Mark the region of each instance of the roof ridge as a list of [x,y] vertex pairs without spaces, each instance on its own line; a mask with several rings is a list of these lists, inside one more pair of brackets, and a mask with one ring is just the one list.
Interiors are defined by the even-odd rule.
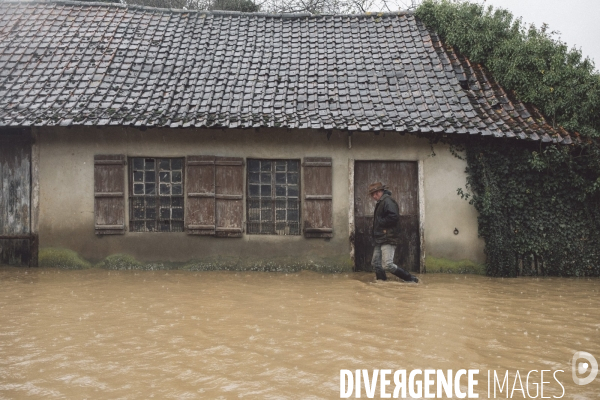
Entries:
[[84,6],[91,6],[114,7],[129,9],[135,9],[177,13],[194,13],[210,15],[232,15],[260,17],[287,18],[298,18],[309,17],[313,18],[336,17],[354,17],[358,18],[363,17],[390,17],[402,15],[414,15],[414,12],[410,10],[400,10],[396,12],[368,12],[360,14],[312,14],[307,12],[293,13],[278,13],[256,12],[246,12],[222,10],[193,10],[173,8],[162,8],[152,7],[134,4],[129,4],[102,2],[63,0],[1,0],[0,4],[58,4]]

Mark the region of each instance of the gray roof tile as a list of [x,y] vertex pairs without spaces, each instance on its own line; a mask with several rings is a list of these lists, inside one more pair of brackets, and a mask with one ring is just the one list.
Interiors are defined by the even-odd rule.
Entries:
[[0,126],[38,125],[120,125],[186,127],[277,127],[377,131],[466,133],[572,143],[568,131],[551,127],[537,109],[524,105],[503,90],[484,69],[444,46],[435,33],[429,31],[409,12],[378,15],[338,15],[334,16],[246,14],[227,12],[195,12],[98,3],[19,1],[0,2]]

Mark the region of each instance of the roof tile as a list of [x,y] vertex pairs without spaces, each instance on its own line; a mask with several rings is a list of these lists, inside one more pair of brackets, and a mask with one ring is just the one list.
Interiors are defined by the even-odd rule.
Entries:
[[536,140],[573,143],[568,132],[549,125],[539,111],[510,97],[481,66],[472,64],[464,57],[443,45],[436,34],[427,30],[410,12],[373,15],[280,15],[185,11],[93,3],[25,1],[0,2],[0,126],[35,125],[118,125],[188,127],[272,127],[326,129],[462,133],[525,138]]

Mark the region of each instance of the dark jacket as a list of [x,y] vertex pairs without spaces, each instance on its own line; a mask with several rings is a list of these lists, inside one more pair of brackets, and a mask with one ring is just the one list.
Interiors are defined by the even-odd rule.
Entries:
[[375,206],[372,235],[373,239],[376,244],[388,244],[397,245],[398,243],[400,233],[399,224],[400,217],[398,204],[396,202],[391,196],[391,192],[385,190],[382,196]]

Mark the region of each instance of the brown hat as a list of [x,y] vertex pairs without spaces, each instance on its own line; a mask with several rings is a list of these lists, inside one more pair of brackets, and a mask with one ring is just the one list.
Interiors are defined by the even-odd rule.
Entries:
[[377,183],[370,184],[368,188],[368,193],[371,194],[380,190],[384,190],[385,188],[385,186],[380,182],[375,182]]

